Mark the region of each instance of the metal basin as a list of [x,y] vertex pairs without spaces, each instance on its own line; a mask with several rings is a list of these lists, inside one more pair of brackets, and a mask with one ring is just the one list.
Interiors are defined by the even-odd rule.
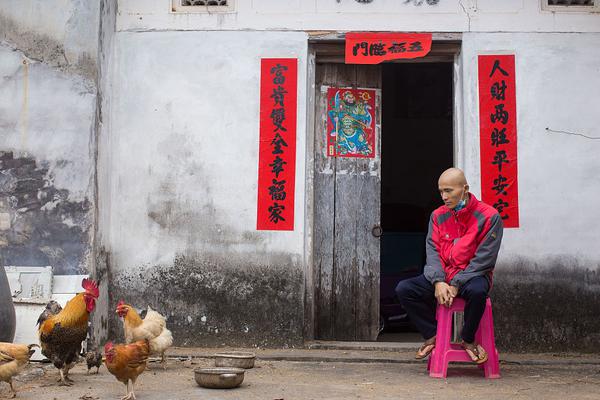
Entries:
[[255,359],[256,357],[254,353],[246,352],[235,352],[231,352],[217,353],[214,355],[216,367],[231,367],[249,369],[254,367]]
[[234,388],[238,386],[243,382],[245,370],[240,368],[223,368],[197,368],[194,370],[196,383],[201,386],[207,388],[219,388],[223,389],[228,388]]

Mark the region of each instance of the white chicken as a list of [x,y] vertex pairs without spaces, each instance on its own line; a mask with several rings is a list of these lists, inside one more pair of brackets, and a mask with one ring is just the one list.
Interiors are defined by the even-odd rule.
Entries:
[[160,355],[163,366],[165,368],[165,352],[173,343],[173,337],[171,332],[166,326],[166,318],[148,306],[146,316],[142,319],[135,309],[130,305],[121,300],[117,305],[116,310],[117,314],[122,318],[126,343],[132,343],[141,340],[148,339],[150,342],[150,352],[154,355]]

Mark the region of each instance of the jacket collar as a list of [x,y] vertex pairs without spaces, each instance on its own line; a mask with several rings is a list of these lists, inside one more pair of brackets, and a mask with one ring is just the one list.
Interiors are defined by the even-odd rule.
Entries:
[[469,198],[466,207],[458,211],[455,211],[445,206],[447,210],[454,213],[458,216],[462,216],[463,215],[472,213],[477,207],[477,205],[479,201],[473,194],[469,192],[468,194]]

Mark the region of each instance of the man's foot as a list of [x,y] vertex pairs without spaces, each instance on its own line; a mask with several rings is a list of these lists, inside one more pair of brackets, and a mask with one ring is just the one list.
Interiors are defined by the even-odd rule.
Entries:
[[484,348],[480,345],[474,342],[472,343],[468,343],[463,340],[461,344],[473,362],[477,364],[481,364],[487,361],[488,355]]
[[431,338],[426,340],[421,346],[415,355],[415,359],[422,359],[426,357],[431,354],[431,353],[435,347],[435,341],[436,337],[434,336]]

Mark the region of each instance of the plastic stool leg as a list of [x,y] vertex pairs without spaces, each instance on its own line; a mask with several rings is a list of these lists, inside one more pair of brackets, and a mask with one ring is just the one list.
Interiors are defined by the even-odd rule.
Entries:
[[488,360],[482,364],[486,378],[493,379],[500,378],[499,359],[497,350],[495,344],[493,318],[491,304],[490,300],[488,299],[486,304],[486,308],[480,324],[480,343],[488,353]]

